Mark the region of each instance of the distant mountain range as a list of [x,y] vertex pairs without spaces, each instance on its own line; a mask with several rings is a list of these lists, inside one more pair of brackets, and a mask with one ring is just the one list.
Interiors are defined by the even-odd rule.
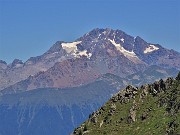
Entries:
[[[7,64],[4,60],[0,60],[0,119],[2,119],[0,126],[0,134],[5,135],[13,134],[30,135],[48,134],[57,135],[58,133],[63,135],[68,134],[88,117],[88,115],[101,106],[115,93],[119,90],[130,84],[137,86],[147,83],[150,83],[161,78],[174,77],[180,69],[180,53],[173,50],[169,50],[158,44],[148,43],[138,36],[137,37],[133,37],[120,30],[104,29],[97,28],[87,33],[73,42],[70,43],[62,41],[58,41],[46,52],[40,56],[32,57],[23,63],[21,60],[15,59],[11,64]],[[9,123],[15,128],[9,129]],[[47,122],[51,120],[51,124]]]

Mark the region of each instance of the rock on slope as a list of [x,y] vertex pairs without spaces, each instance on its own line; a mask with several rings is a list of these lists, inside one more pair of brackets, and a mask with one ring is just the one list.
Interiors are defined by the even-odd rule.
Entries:
[[164,134],[171,135],[180,134],[180,71],[175,80],[172,78],[168,78],[166,81],[160,80],[152,84],[143,85],[138,88],[130,85],[126,87],[126,88],[115,95],[105,104],[95,112],[90,115],[88,120],[84,122],[81,126],[75,129],[73,134],[76,135],[95,135],[93,134],[100,135],[104,134],[113,135],[120,135],[118,134],[127,135],[132,134],[137,135],[137,134],[141,135],[153,134],[157,135]]

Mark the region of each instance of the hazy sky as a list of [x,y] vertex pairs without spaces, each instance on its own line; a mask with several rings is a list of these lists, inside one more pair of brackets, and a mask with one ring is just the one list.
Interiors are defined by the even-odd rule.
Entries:
[[128,34],[134,36],[140,36],[148,42],[154,43],[158,43],[167,48],[171,48],[180,52],[180,0],[0,0],[0,59],[4,60],[9,63],[13,61],[16,58],[26,61],[30,57],[40,55],[51,47],[57,40],[72,41],[95,28],[110,28],[123,30]]

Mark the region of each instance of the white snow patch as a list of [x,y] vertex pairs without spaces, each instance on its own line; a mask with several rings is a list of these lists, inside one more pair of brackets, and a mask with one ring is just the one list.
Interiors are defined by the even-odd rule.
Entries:
[[98,36],[98,39],[101,35],[100,33]]
[[23,66],[23,64],[16,64],[15,67],[18,68]]
[[92,53],[89,53],[88,56],[89,59],[92,55]]
[[76,56],[76,57],[81,56],[87,56],[85,57],[89,58],[93,55],[91,53],[87,53],[87,50],[82,50],[84,51],[80,51]]
[[54,54],[58,54],[60,52],[53,52],[55,53],[51,53]]
[[124,38],[119,39],[124,43]]
[[88,33],[84,34],[87,36],[90,34]]
[[129,51],[125,49],[124,50],[124,46],[123,48],[120,44],[117,44],[114,40],[113,38],[113,40],[109,39],[109,40],[116,48],[118,50],[126,56],[135,57],[137,57],[135,53],[133,51]]
[[78,42],[67,43],[63,43],[61,44],[63,49],[69,54],[73,55],[75,57],[79,58],[81,56],[87,56],[85,57],[89,58],[93,55],[91,53],[87,53],[87,50],[79,51],[77,47],[77,45],[81,43],[83,41],[76,41]]
[[108,32],[105,31],[101,33],[105,34],[104,35]]
[[114,34],[114,38],[113,41],[115,39],[115,35]]
[[80,54],[78,55],[82,56],[85,55],[83,56],[87,56],[87,50],[84,50],[78,53]]
[[67,43],[63,43],[61,44],[63,49],[66,50],[67,53],[69,53],[77,51],[77,44],[81,43],[83,41],[76,41],[78,42]]
[[149,45],[149,47],[147,47],[144,51],[144,53],[149,53],[159,49],[159,48],[153,45]]

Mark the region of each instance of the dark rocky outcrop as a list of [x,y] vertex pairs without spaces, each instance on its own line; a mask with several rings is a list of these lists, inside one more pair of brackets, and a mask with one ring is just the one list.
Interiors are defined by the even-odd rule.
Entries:
[[7,63],[5,61],[1,60],[0,61],[0,70],[5,70],[7,67]]
[[1,60],[0,59],[0,64],[7,64],[5,61]]
[[11,67],[16,67],[18,64],[21,65],[23,64],[23,61],[18,59],[16,59],[12,62]]

